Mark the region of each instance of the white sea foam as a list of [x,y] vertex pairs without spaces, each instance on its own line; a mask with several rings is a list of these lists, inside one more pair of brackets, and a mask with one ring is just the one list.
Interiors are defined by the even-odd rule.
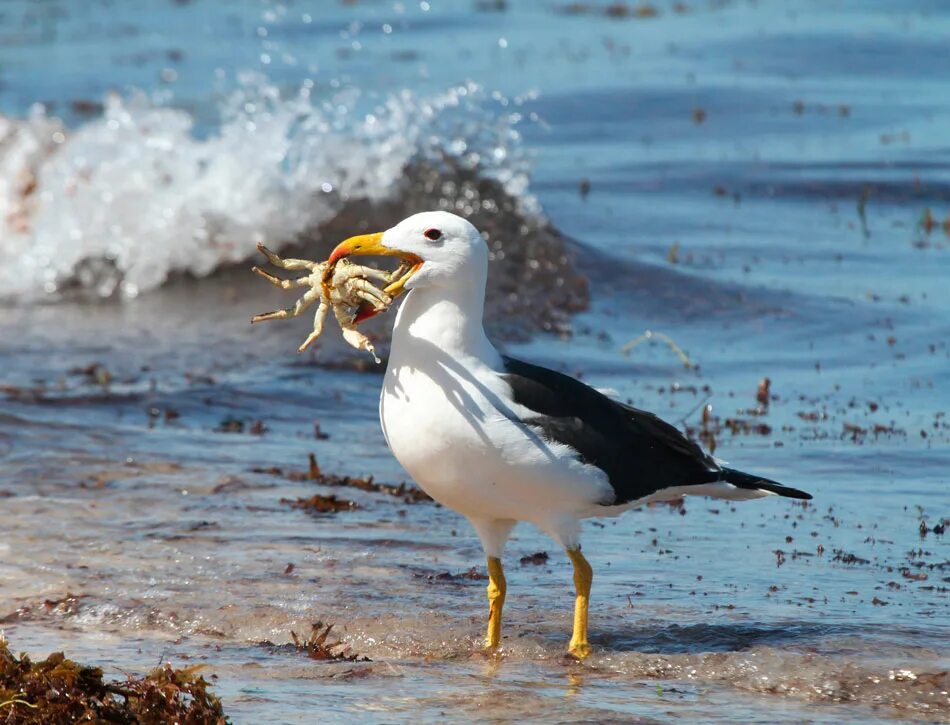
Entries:
[[261,76],[248,74],[223,104],[221,124],[213,135],[201,140],[192,134],[193,119],[187,112],[154,103],[144,95],[108,96],[102,116],[71,131],[39,109],[25,120],[0,118],[0,257],[0,298],[52,296],[69,283],[90,287],[99,294],[133,296],[159,285],[174,271],[187,270],[201,277],[221,265],[250,257],[259,241],[278,247],[332,218],[348,200],[383,200],[399,194],[406,165],[415,161],[439,164],[445,158],[496,180],[531,213],[535,203],[527,192],[528,176],[515,125],[520,116],[505,99],[490,98],[474,85],[457,86],[427,99],[401,90],[371,106],[357,91],[346,91],[320,102],[311,101],[309,87],[287,99]]

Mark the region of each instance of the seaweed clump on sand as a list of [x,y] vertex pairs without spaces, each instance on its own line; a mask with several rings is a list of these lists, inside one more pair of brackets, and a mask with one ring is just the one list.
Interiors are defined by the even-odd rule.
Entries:
[[74,722],[105,722],[123,724],[154,724],[174,722],[196,725],[227,723],[220,700],[208,691],[208,683],[197,672],[197,667],[176,670],[166,664],[139,678],[128,677],[126,681],[114,682],[104,681],[102,668],[85,666],[66,658],[62,652],[51,653],[45,660],[34,662],[24,653],[18,659],[9,649],[7,642],[0,638],[0,722],[28,725]]

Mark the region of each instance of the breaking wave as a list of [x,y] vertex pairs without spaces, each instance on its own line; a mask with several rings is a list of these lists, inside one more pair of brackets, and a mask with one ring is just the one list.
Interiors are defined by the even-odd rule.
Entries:
[[[0,267],[0,298],[52,299],[77,287],[100,297],[132,297],[157,287],[177,271],[205,277],[219,267],[251,257],[259,241],[278,247],[319,237],[341,215],[363,217],[382,204],[394,215],[440,206],[476,217],[503,214],[503,226],[528,233],[546,226],[528,189],[528,166],[515,125],[521,120],[520,102],[487,93],[474,84],[461,85],[424,98],[405,90],[375,101],[356,90],[342,91],[323,101],[312,100],[309,81],[288,99],[261,75],[247,73],[221,105],[221,125],[205,139],[194,135],[195,120],[188,112],[159,104],[140,93],[125,97],[109,95],[101,116],[72,131],[39,108],[27,119],[0,118],[0,253],[7,262]],[[550,263],[559,268],[564,254],[555,243]],[[406,194],[411,202],[390,206]]]

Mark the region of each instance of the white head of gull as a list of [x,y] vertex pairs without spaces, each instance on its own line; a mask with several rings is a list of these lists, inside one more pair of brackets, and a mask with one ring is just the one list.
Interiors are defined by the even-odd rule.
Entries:
[[675,499],[687,494],[742,500],[775,494],[795,498],[812,498],[807,493],[723,466],[675,428],[651,414],[615,401],[571,377],[500,354],[485,335],[483,320],[489,254],[484,239],[470,222],[450,213],[438,211],[415,214],[383,233],[361,235],[342,242],[331,255],[331,261],[350,255],[389,255],[402,257],[412,268],[390,291],[409,290],[395,321],[391,352],[380,400],[380,417],[385,438],[395,457],[422,489],[443,505],[467,517],[479,535],[488,560],[490,608],[486,647],[494,649],[500,645],[502,608],[507,590],[501,560],[506,540],[517,521],[530,521],[563,546],[573,564],[576,593],[573,635],[568,650],[579,659],[591,653],[587,628],[592,569],[580,551],[580,520],[591,517],[612,516],[645,503]]

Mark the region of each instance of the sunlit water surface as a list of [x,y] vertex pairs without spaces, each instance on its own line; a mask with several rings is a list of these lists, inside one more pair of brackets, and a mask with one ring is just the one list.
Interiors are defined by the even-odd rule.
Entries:
[[[0,14],[0,253],[0,385],[0,626],[14,649],[42,655],[57,648],[119,676],[160,663],[204,663],[234,722],[453,720],[865,722],[874,719],[949,721],[950,563],[940,524],[950,513],[948,391],[950,184],[949,10],[939,2],[708,2],[632,6],[544,3],[143,3],[12,2]],[[704,404],[713,406],[703,439],[732,464],[813,492],[810,506],[774,499],[738,504],[696,498],[585,525],[585,549],[595,569],[591,657],[583,665],[564,658],[573,597],[569,561],[535,529],[517,528],[507,555],[509,590],[503,656],[490,660],[478,652],[486,612],[481,548],[463,518],[435,505],[357,489],[319,487],[304,476],[312,452],[324,471],[398,483],[406,478],[385,447],[375,414],[381,371],[328,338],[312,356],[295,354],[307,322],[250,328],[249,316],[290,302],[245,272],[257,241],[280,247],[296,241],[317,257],[342,235],[439,205],[474,214],[491,230],[494,277],[491,328],[507,351],[581,376],[700,435]],[[327,663],[260,642],[285,643],[317,621],[334,623],[337,636],[366,661]],[[355,502],[355,510],[313,517],[285,502],[320,492]],[[620,347],[649,329],[668,334],[700,367],[691,371],[656,337],[623,354]],[[589,279],[589,309],[566,322],[586,298],[578,273]],[[767,406],[755,398],[764,377],[772,382]],[[518,561],[541,550],[551,555],[541,566]]]

